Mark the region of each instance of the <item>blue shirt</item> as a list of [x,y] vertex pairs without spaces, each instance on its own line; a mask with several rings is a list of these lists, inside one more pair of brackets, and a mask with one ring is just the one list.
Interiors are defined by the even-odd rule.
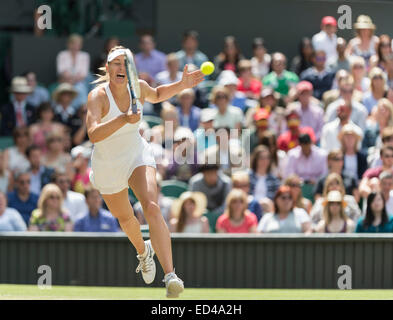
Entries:
[[118,228],[117,220],[113,217],[109,211],[102,209],[100,209],[97,216],[92,216],[89,211],[87,214],[76,221],[74,227],[74,231],[85,232],[115,232],[119,231]]
[[160,72],[164,70],[166,70],[166,55],[163,53],[155,49],[150,52],[150,55],[145,55],[145,54],[141,52],[135,55],[135,63],[139,74],[143,72],[148,73],[151,77],[155,78],[156,75]]
[[372,225],[370,226],[366,229],[363,224],[364,222],[364,217],[359,218],[355,232],[358,233],[392,233],[393,231],[393,216],[389,214],[388,215],[388,222],[383,225],[374,226]]
[[33,193],[29,193],[29,198],[24,203],[18,196],[16,191],[15,191],[8,193],[7,197],[8,199],[8,207],[16,209],[21,215],[27,226],[29,223],[31,214],[33,210],[37,208],[37,205],[39,196]]

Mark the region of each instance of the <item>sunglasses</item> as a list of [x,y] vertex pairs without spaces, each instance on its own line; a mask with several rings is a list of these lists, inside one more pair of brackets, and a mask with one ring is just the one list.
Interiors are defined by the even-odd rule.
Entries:
[[339,90],[343,93],[353,93],[353,89],[341,89]]
[[393,158],[393,154],[384,154],[383,157],[386,158]]
[[55,195],[51,195],[50,194],[49,199],[54,199],[59,200],[60,198],[60,196]]
[[292,197],[290,196],[280,196],[279,198],[282,200],[292,200]]
[[381,140],[384,142],[389,141],[393,141],[393,136],[388,136],[386,137],[385,137]]
[[290,187],[293,188],[301,188],[301,184],[293,183],[291,183],[287,185]]
[[217,101],[219,99],[227,99],[229,98],[225,95],[217,95],[216,97]]
[[22,184],[30,184],[31,181],[29,180],[19,180],[19,183]]
[[333,161],[343,161],[344,160],[343,157],[335,157],[337,158],[332,158]]

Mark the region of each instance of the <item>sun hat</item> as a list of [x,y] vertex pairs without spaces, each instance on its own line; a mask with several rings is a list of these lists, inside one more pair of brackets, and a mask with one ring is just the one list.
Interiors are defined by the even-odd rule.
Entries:
[[65,93],[69,93],[72,95],[72,99],[74,99],[77,95],[78,93],[71,84],[67,83],[61,83],[55,90],[53,93],[52,97],[54,101],[58,102],[58,100],[61,94]]
[[12,79],[10,91],[13,93],[24,93],[29,94],[33,91],[32,87],[28,85],[28,82],[26,78],[17,76]]
[[199,217],[203,215],[206,209],[207,205],[207,200],[206,196],[202,192],[198,192],[186,191],[181,194],[179,198],[174,200],[171,207],[171,211],[173,216],[177,218],[180,216],[181,209],[183,205],[186,200],[190,199],[194,200],[195,204],[195,209],[193,213],[194,218],[195,217]]
[[347,205],[346,201],[345,201],[343,196],[340,191],[336,190],[333,190],[329,192],[323,204],[325,206],[330,202],[340,202],[343,207],[344,207]]
[[357,18],[356,24],[355,22],[354,24],[354,28],[357,29],[371,29],[375,30],[376,28],[375,23],[374,25],[370,17],[366,15],[359,15]]
[[203,108],[200,114],[200,122],[204,123],[210,121],[214,120],[217,112],[215,109],[209,108]]

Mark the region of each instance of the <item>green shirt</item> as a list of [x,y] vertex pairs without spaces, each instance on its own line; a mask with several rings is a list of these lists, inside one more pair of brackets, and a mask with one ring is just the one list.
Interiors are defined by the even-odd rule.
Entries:
[[393,231],[393,216],[389,215],[388,216],[388,222],[382,225],[374,226],[372,225],[365,228],[363,224],[364,222],[364,217],[359,218],[355,232],[360,233],[392,233]]
[[274,71],[266,75],[263,79],[263,85],[269,87],[273,88],[274,90],[284,96],[288,95],[289,90],[290,86],[296,84],[299,80],[298,76],[294,73],[286,70],[284,70],[280,76],[279,78],[277,75]]

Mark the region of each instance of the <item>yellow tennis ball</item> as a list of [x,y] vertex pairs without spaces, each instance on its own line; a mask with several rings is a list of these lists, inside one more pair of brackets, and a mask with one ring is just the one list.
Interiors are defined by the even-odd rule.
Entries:
[[209,61],[202,63],[201,67],[200,68],[201,72],[206,75],[209,75],[213,73],[215,68],[213,63]]

